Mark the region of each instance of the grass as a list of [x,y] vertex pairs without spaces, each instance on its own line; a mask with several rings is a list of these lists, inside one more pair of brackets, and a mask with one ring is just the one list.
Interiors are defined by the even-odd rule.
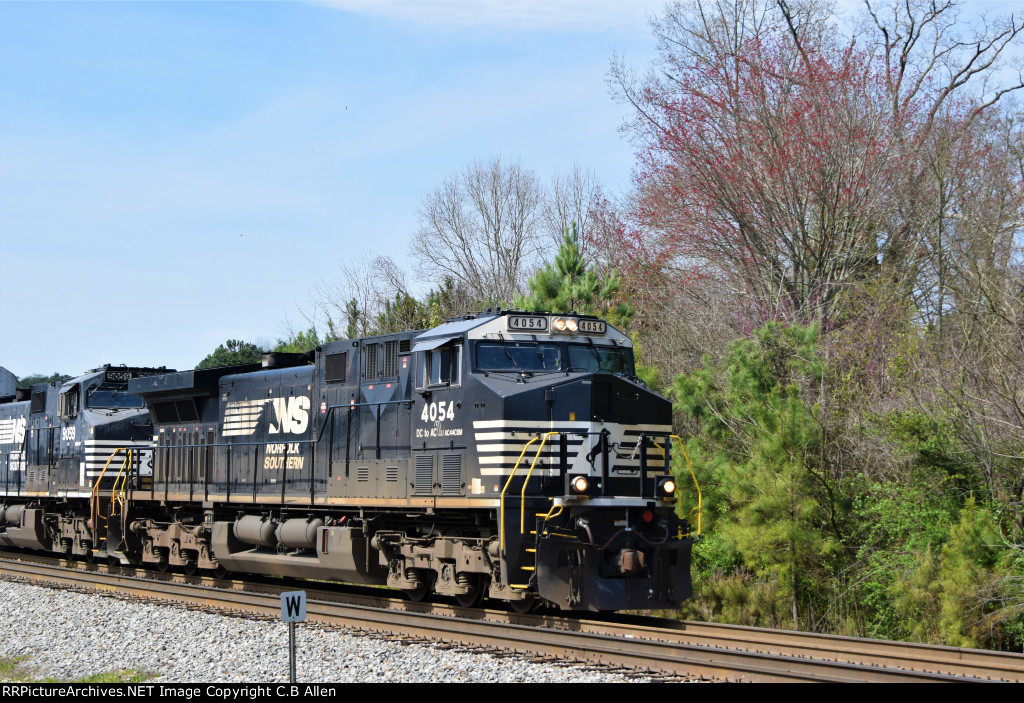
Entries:
[[0,658],[0,678],[11,681],[20,680],[21,670],[23,668],[21,662],[26,658],[23,656],[13,656],[15,657]]
[[72,679],[62,679],[51,677],[35,678],[35,673],[27,663],[27,656],[21,655],[12,657],[0,658],[0,679],[8,682],[31,683],[64,683],[87,684],[110,683],[138,683],[147,680],[150,675],[145,672],[136,670],[121,670],[92,674],[83,677]]

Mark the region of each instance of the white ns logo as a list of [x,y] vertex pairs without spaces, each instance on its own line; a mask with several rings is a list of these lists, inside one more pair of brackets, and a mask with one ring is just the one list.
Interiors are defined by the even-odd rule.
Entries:
[[286,398],[274,398],[272,401],[276,422],[270,422],[268,430],[270,434],[285,433],[292,433],[296,434],[304,432],[308,426],[310,401],[308,397],[301,396]]
[[19,418],[14,421],[13,431],[14,433],[14,443],[20,444],[24,441],[26,429],[26,418]]

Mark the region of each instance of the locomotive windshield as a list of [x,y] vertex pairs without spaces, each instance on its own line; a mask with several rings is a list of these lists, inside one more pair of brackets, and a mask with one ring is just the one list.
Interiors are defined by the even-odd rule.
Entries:
[[[486,371],[528,371],[533,372],[562,370],[566,349],[561,344],[517,341],[494,342],[481,340],[476,346],[476,362],[479,369]],[[568,354],[568,369],[593,373],[598,371],[634,375],[633,355],[630,348],[599,346],[591,344],[569,344],[567,348]]]
[[569,365],[571,369],[591,372],[604,371],[612,373],[620,373],[632,376],[634,373],[632,353],[630,349],[615,347],[607,347],[592,345],[571,344],[568,349],[569,355]]
[[143,408],[143,398],[127,393],[124,386],[112,386],[104,384],[89,391],[86,405],[91,408]]
[[561,350],[558,344],[508,341],[506,342],[478,342],[476,349],[477,366],[482,370],[491,371],[558,371],[561,367]]

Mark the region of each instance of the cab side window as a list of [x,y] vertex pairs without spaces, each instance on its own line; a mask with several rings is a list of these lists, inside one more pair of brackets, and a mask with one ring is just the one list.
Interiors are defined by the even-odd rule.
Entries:
[[460,385],[461,378],[462,344],[455,344],[424,352],[424,386],[449,385]]
[[76,417],[79,411],[79,386],[76,385],[58,395],[58,414],[62,420],[67,420]]

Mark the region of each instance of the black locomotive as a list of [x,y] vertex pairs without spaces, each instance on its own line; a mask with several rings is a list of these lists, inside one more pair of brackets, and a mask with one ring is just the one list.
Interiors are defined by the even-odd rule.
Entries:
[[523,611],[542,601],[564,609],[609,610],[669,607],[690,596],[690,527],[676,516],[675,482],[668,470],[671,454],[671,404],[637,381],[630,339],[596,317],[498,311],[452,320],[434,329],[327,343],[310,354],[268,354],[262,364],[189,371],[108,367],[56,387],[33,389],[31,401],[0,403],[0,462],[6,489],[0,543],[170,568],[273,574],[392,586],[419,600],[437,592],[470,607],[489,595]]
[[134,489],[152,485],[152,424],[142,399],[127,392],[128,381],[134,377],[168,372],[166,368],[133,368],[105,365],[62,383],[38,383],[28,391],[16,389],[14,375],[0,367],[0,485],[4,498],[0,511],[0,544],[55,551],[91,558],[112,539],[116,525],[104,530],[115,492],[122,507],[129,474]]

